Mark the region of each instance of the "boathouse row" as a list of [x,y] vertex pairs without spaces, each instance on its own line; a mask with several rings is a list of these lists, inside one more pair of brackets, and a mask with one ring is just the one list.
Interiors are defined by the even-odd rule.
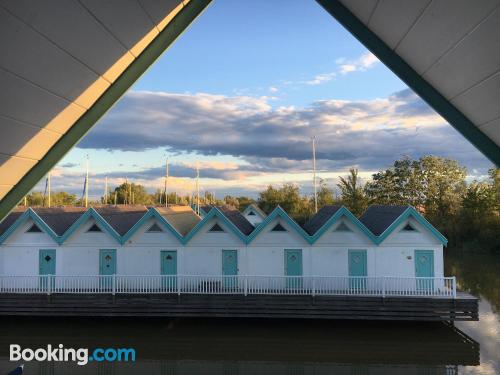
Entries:
[[[286,276],[352,276],[443,277],[443,247],[448,241],[411,206],[387,206],[373,205],[358,219],[344,206],[328,206],[323,208],[303,226],[298,225],[280,206],[267,215],[253,205],[242,213],[229,207],[205,207],[201,218],[189,207],[104,206],[91,208],[65,207],[16,209],[0,225],[0,275],[102,275],[110,274],[133,275],[253,275]],[[247,218],[258,224],[254,226]]]

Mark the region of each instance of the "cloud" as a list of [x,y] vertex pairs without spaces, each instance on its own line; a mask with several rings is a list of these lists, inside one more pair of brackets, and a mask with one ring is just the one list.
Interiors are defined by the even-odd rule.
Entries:
[[79,164],[75,163],[68,162],[60,165],[59,165],[60,167],[65,168],[73,168],[79,166]]
[[271,93],[275,93],[279,91],[279,90],[278,88],[274,86],[270,86],[269,89],[269,90]]
[[317,85],[325,83],[333,80],[340,75],[344,75],[358,71],[365,71],[371,68],[375,65],[380,62],[376,56],[370,52],[366,52],[358,58],[353,60],[348,60],[344,58],[340,58],[335,61],[337,66],[335,71],[327,73],[316,75],[313,79],[304,81],[302,82],[309,85]]
[[[484,171],[489,165],[485,158],[410,90],[403,90],[388,97],[365,101],[321,100],[303,108],[289,107],[272,108],[267,97],[229,96],[205,94],[176,94],[160,92],[131,92],[96,126],[78,146],[82,148],[133,151],[139,152],[150,149],[164,148],[174,154],[194,153],[200,155],[199,159],[209,155],[229,155],[241,159],[241,164],[218,166],[208,165],[203,168],[204,177],[229,181],[279,173],[302,173],[310,169],[311,149],[310,137],[316,135],[318,167],[326,171],[342,171],[353,166],[370,171],[386,167],[404,154],[416,158],[426,154],[433,154],[456,158],[469,167]],[[193,176],[193,166],[184,164],[172,167],[172,173],[180,177]],[[137,173],[137,178],[162,175],[161,165],[157,167]]]
[[330,72],[332,73],[326,73],[317,75],[311,80],[304,81],[305,84],[312,85],[317,85],[333,80],[338,75],[334,72]]

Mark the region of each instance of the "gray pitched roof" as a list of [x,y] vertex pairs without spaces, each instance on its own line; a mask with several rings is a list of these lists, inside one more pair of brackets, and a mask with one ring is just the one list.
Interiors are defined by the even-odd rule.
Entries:
[[15,221],[27,210],[23,208],[21,209],[16,209],[11,212],[1,223],[0,221],[0,236],[4,234],[4,232],[8,230],[15,222]]
[[255,229],[253,225],[235,208],[230,206],[218,206],[217,208],[223,213],[225,217],[235,225],[243,234],[248,235]]
[[201,219],[190,206],[171,206],[167,208],[165,207],[156,207],[156,210],[183,236],[189,233],[198,223]]
[[312,217],[303,225],[304,230],[310,235],[314,235],[342,206],[338,205],[328,205],[323,207]]
[[200,210],[204,212],[206,214],[208,214],[210,211],[214,206],[212,205],[202,205],[204,206],[200,206]]
[[122,206],[98,206],[94,208],[106,221],[121,237],[130,230],[147,212],[147,207],[142,205],[126,205]]
[[85,213],[87,209],[83,207],[50,207],[52,208],[44,207],[35,207],[33,209],[38,216],[59,236],[63,235],[70,226],[79,219],[81,215]]
[[372,205],[368,207],[368,208],[359,219],[374,235],[378,236],[382,234],[398,217],[402,215],[409,206],[400,206],[378,205]]

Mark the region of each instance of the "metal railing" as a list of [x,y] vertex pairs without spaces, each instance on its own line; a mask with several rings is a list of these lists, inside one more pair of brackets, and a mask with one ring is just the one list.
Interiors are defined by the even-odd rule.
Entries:
[[296,295],[327,296],[338,295],[389,296],[403,296],[456,298],[456,277],[417,278],[413,277],[360,277],[338,276],[273,276],[239,275],[232,276],[216,275],[83,275],[76,276],[52,275],[41,275],[39,276],[0,276],[0,293],[51,294],[65,293],[70,294],[206,294],[273,295]]

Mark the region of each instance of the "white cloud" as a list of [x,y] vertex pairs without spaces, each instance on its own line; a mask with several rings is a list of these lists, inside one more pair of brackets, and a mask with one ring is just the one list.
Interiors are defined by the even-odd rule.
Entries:
[[[102,120],[80,144],[80,148],[132,151],[139,152],[152,149],[166,149],[172,154],[195,153],[200,155],[199,159],[211,155],[229,155],[243,162],[239,164],[206,164],[207,177],[224,180],[237,179],[280,173],[300,173],[310,168],[310,136],[315,135],[319,141],[317,151],[319,167],[330,171],[344,169],[355,164],[364,170],[375,170],[385,167],[403,154],[418,158],[426,153],[454,157],[473,168],[484,169],[486,160],[440,117],[410,90],[404,90],[388,97],[365,101],[329,100],[317,101],[306,107],[271,107],[267,97],[229,96],[205,94],[176,94],[160,92],[131,92]],[[177,168],[180,176],[193,176],[192,166],[185,164]]]
[[329,73],[325,73],[317,75],[311,80],[303,81],[303,83],[310,85],[317,85],[328,82],[336,78],[339,74],[344,75],[355,72],[360,71],[365,71],[371,68],[375,65],[380,62],[376,56],[370,52],[366,52],[358,58],[354,60],[348,60],[345,58],[341,58],[334,60],[337,66],[335,71]]

